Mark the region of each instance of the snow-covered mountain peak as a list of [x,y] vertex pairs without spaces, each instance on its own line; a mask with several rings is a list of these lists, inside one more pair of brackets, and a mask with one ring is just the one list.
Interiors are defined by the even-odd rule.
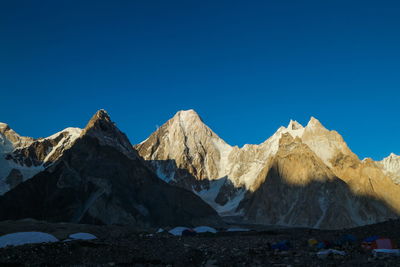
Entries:
[[0,133],[6,135],[4,134],[12,132],[15,136],[16,135],[20,136],[14,132],[9,126],[9,125],[5,123],[1,123],[0,121]]
[[305,128],[301,125],[301,124],[294,120],[290,120],[290,122],[287,128],[287,129],[292,130],[297,130]]
[[191,110],[183,110],[178,112],[166,123],[156,132],[167,134],[169,140],[175,140],[185,138],[183,139],[191,140],[192,144],[197,146],[201,143],[207,142],[209,138],[213,139],[219,143],[221,143],[230,147],[228,144],[227,144],[205,124],[201,118],[194,110],[190,109]]
[[10,128],[8,124],[4,123],[1,123],[0,128],[0,135],[1,143],[5,144],[6,140],[10,144],[12,148],[20,147],[28,145],[33,142],[33,138],[27,137],[23,137],[21,136],[12,129]]
[[185,128],[187,128],[193,126],[197,126],[201,125],[202,126],[204,125],[203,121],[196,111],[195,111],[192,109],[188,110],[184,110],[178,111],[172,119],[174,121],[178,122],[179,124]]
[[397,167],[399,170],[397,171],[400,171],[400,160],[400,156],[397,155],[393,153],[392,153],[387,157],[385,158],[381,161],[380,162],[386,165],[387,169],[392,169],[394,165],[398,165]]
[[296,121],[292,120],[290,120],[288,127],[281,126],[274,134],[260,145],[261,150],[262,149],[264,156],[265,159],[276,154],[278,151],[280,145],[281,139],[284,139],[283,142],[290,142],[290,140],[294,141],[295,140],[301,140],[302,137],[304,133],[305,129],[301,124]]
[[326,129],[315,117],[311,117],[309,122],[304,131],[302,138],[303,142],[310,147],[313,152],[317,154],[324,162],[324,163],[330,167],[333,167],[331,160],[342,157],[345,155],[354,162],[359,161],[358,157],[349,149],[346,143],[341,135],[337,131],[331,130]]
[[182,120],[199,119],[201,120],[200,116],[198,114],[195,110],[191,109],[187,110],[181,110],[177,112],[175,116],[179,116]]
[[36,174],[55,162],[62,156],[64,152],[72,146],[75,141],[80,135],[82,130],[78,128],[67,128],[57,133],[45,138],[34,139],[29,137],[22,137],[15,132],[7,125],[3,123],[0,132],[0,195],[10,190],[20,183],[32,177]]
[[[19,135],[12,130],[8,125],[9,124],[1,123],[0,124],[0,137],[4,142],[6,138],[7,140],[12,142],[13,144],[19,137]],[[4,137],[1,137],[2,136]],[[10,140],[11,139],[13,140]]]
[[[169,177],[165,180],[172,180],[179,179],[178,174],[174,177],[175,170],[163,171],[157,168],[161,167],[156,165],[155,161],[165,161],[171,159],[175,159],[176,166],[180,168],[189,168],[189,173],[196,173],[196,178],[200,180],[204,178],[213,179],[224,177],[228,168],[228,157],[233,148],[223,140],[206,125],[195,111],[191,109],[177,112],[174,116],[159,128],[147,139],[136,147],[143,158],[147,160],[155,160],[153,166],[158,174],[163,173],[163,177]],[[205,162],[206,168],[197,170],[192,166],[197,166],[199,162]]]
[[387,157],[385,158],[381,161],[377,162],[382,168],[385,174],[386,174],[391,178],[392,178],[395,183],[400,184],[400,156],[397,155],[393,153],[392,153]]

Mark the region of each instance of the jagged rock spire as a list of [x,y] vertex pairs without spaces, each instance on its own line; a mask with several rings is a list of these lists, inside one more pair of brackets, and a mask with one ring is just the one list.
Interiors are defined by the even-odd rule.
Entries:
[[85,130],[88,130],[94,127],[98,127],[101,125],[105,126],[105,125],[109,124],[113,124],[111,121],[110,117],[107,112],[103,109],[100,109],[95,113],[89,121],[85,128]]
[[111,146],[117,149],[126,155],[131,158],[136,158],[136,153],[126,135],[118,129],[106,111],[100,108],[92,117],[82,132],[81,136],[90,136],[98,139],[101,145]]

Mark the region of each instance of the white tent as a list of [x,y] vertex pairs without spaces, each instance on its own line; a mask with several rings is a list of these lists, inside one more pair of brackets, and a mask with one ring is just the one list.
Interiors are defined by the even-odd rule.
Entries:
[[50,234],[41,232],[16,232],[18,233],[13,233],[4,235],[0,237],[0,248],[5,247],[11,245],[11,246],[15,246],[27,244],[43,243],[52,242],[56,242],[60,241],[57,238]]

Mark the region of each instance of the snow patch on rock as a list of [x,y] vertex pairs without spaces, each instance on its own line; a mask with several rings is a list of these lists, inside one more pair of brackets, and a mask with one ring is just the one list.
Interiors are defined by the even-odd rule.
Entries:
[[400,184],[400,156],[397,155],[393,153],[392,152],[389,156],[378,162],[378,163],[382,168],[385,174],[386,174],[393,179],[393,180],[396,184]]

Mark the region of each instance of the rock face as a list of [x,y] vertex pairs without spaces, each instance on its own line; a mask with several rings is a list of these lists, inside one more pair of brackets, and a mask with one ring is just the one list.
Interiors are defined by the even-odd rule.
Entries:
[[232,147],[226,143],[208,127],[204,123],[197,113],[193,110],[179,111],[175,116],[162,126],[145,141],[135,147],[141,156],[146,160],[149,167],[154,170],[161,179],[173,185],[191,190],[212,206],[221,213],[227,212],[227,208],[233,210],[233,206],[223,206],[231,199],[242,198],[244,192],[240,185],[236,186],[227,176],[231,167],[229,158],[233,151],[237,149]]
[[192,190],[223,216],[239,216],[244,221],[265,224],[276,224],[322,228],[339,228],[374,223],[396,217],[400,211],[400,188],[382,170],[378,163],[360,160],[348,147],[338,132],[328,130],[313,116],[306,127],[292,120],[287,127],[280,127],[275,134],[259,145],[246,145],[242,148],[232,147],[227,144],[206,126],[196,112],[190,110],[179,112],[143,142],[135,147],[139,153],[160,178],[172,184]]
[[198,197],[189,191],[169,185],[161,180],[143,164],[143,160],[138,156],[126,136],[116,128],[105,111],[101,110],[95,114],[74,144],[53,164],[32,178],[20,184],[10,191],[0,197],[0,220],[11,219],[31,218],[56,222],[63,221],[67,222],[113,224],[128,224],[143,226],[217,224],[220,220],[216,212]]
[[53,163],[63,154],[65,150],[69,149],[81,133],[81,129],[77,128],[68,128],[49,137],[45,138],[35,139],[28,137],[21,137],[6,124],[0,122],[0,195],[1,195],[13,188],[19,183],[27,180]]
[[356,226],[362,224],[373,223],[377,220],[396,217],[395,212],[376,199],[354,195],[347,184],[336,176],[332,171],[308,146],[303,143],[299,137],[295,139],[288,133],[281,137],[278,151],[264,171],[258,188],[253,192],[249,192],[241,203],[239,208],[243,210],[245,220],[262,224],[266,224],[310,227],[330,229],[337,229]]
[[[136,147],[147,160],[154,160],[154,168],[160,168],[161,164],[157,165],[157,160],[165,160],[174,159],[177,168],[184,169],[199,180],[213,180],[224,177],[227,171],[227,163],[229,154],[233,148],[227,144],[206,126],[195,111],[190,110],[188,111],[180,111],[170,120],[149,137],[145,142],[136,146]],[[164,178],[168,181],[173,180],[179,183],[182,178],[177,173],[172,173]]]

